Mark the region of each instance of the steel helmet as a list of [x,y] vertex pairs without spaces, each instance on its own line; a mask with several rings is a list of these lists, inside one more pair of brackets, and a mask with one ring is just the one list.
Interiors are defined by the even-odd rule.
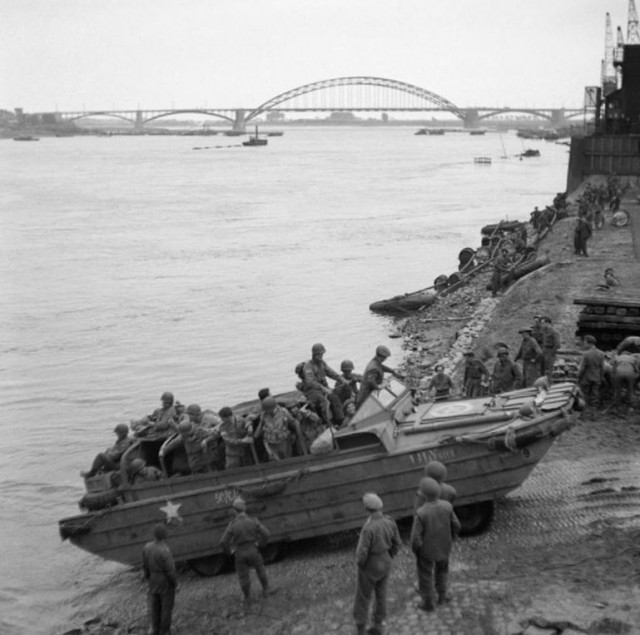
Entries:
[[115,433],[119,433],[128,434],[129,430],[129,428],[127,424],[123,423],[120,423],[115,426],[114,431]]
[[321,343],[317,343],[313,345],[311,351],[313,356],[314,355],[319,353],[323,353],[327,352],[325,346]]
[[340,367],[342,371],[354,370],[354,366],[353,362],[347,359],[341,362],[341,366]]
[[178,425],[178,432],[182,434],[183,433],[188,433],[192,431],[193,425],[190,421],[181,421]]
[[382,345],[381,345],[376,348],[376,356],[380,356],[386,358],[391,356],[391,352],[390,351],[386,346]]
[[519,407],[519,415],[526,417],[534,416],[535,412],[535,401],[532,399],[528,399]]
[[131,462],[130,467],[131,474],[135,475],[136,474],[142,469],[145,467],[145,462],[144,460],[140,458],[136,458]]
[[425,477],[420,480],[419,488],[422,495],[428,500],[434,500],[438,498],[440,494],[440,486],[433,478]]
[[425,475],[432,478],[438,483],[446,479],[447,474],[447,470],[444,464],[438,461],[431,461],[425,466],[424,471]]
[[200,416],[202,412],[201,407],[197,404],[192,404],[188,406],[186,411],[188,415]]
[[174,400],[174,395],[170,392],[167,391],[162,394],[161,399],[162,402],[170,402],[172,405]]

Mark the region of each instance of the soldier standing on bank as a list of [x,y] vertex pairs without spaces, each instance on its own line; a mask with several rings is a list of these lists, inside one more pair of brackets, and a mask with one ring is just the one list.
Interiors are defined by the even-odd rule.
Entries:
[[222,537],[220,544],[227,553],[234,554],[236,571],[246,606],[251,603],[251,590],[250,569],[254,568],[262,587],[262,597],[266,597],[275,593],[277,589],[270,588],[262,556],[258,547],[266,545],[270,533],[259,520],[246,514],[246,502],[241,498],[236,498],[232,505],[236,517],[228,525]]
[[584,339],[587,348],[583,354],[578,374],[578,383],[584,395],[587,406],[593,407],[597,408],[600,404],[600,391],[604,378],[605,353],[596,347],[596,338],[591,335],[586,335]]
[[489,376],[489,372],[483,362],[475,358],[473,351],[467,349],[464,353],[465,361],[463,383],[463,389],[467,398],[472,398],[481,397],[484,393],[482,384],[483,380],[488,380]]
[[543,339],[542,350],[544,361],[544,372],[551,383],[552,379],[554,366],[557,352],[561,345],[560,335],[552,326],[552,321],[550,317],[546,316],[542,318]]
[[523,327],[518,331],[522,336],[522,340],[521,345],[515,357],[515,361],[522,360],[523,387],[531,387],[540,375],[540,360],[542,357],[542,351],[537,342],[532,338],[532,327]]
[[171,552],[166,542],[167,536],[167,527],[161,523],[154,526],[154,540],[145,544],[142,555],[144,576],[149,585],[148,594],[148,603],[149,619],[151,626],[150,635],[169,635],[171,630],[171,624],[177,581],[175,567]]
[[522,375],[519,368],[515,362],[511,361],[508,356],[508,351],[505,347],[497,350],[497,360],[494,366],[491,379],[491,392],[498,393],[510,391],[519,386],[522,381]]
[[401,542],[397,525],[392,518],[382,513],[383,501],[374,493],[366,493],[362,499],[366,510],[370,513],[361,531],[356,551],[357,583],[353,614],[356,623],[357,635],[364,635],[372,596],[375,595],[375,606],[373,614],[373,626],[366,632],[371,635],[383,635],[383,623],[386,618],[386,602],[387,586],[392,560],[400,549]]

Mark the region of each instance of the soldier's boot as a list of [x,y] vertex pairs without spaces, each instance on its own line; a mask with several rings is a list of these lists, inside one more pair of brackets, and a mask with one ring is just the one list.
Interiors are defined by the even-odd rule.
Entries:
[[245,584],[241,585],[241,588],[243,595],[244,606],[249,606],[251,602],[251,587],[250,582],[249,584]]
[[384,634],[383,627],[381,624],[375,624],[366,631],[367,635],[382,635]]
[[365,624],[361,624],[357,623],[356,626],[356,635],[365,635]]

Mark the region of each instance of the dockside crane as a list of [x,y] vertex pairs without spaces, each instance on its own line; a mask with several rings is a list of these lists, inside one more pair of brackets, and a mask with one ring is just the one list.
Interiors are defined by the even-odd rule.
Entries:
[[636,9],[635,0],[629,0],[628,11],[627,34],[627,44],[640,44],[640,36],[638,14]]
[[612,27],[610,14],[607,11],[605,25],[605,44],[604,59],[602,60],[601,75],[601,80],[603,97],[605,97],[617,89],[617,76],[614,64],[614,48]]

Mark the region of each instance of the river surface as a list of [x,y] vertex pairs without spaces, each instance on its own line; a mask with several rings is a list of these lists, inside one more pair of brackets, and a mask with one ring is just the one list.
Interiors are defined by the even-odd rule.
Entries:
[[[514,134],[414,136],[414,127],[286,127],[284,137],[270,139],[267,147],[243,148],[237,139],[221,137],[105,137],[42,138],[37,144],[0,141],[0,405],[1,409],[0,516],[0,634],[59,633],[79,594],[102,584],[122,568],[80,551],[58,537],[57,520],[75,513],[84,488],[78,471],[88,468],[95,453],[112,444],[114,424],[152,412],[164,390],[172,390],[180,401],[216,409],[252,398],[262,386],[277,392],[293,389],[295,364],[309,357],[312,343],[324,342],[327,362],[337,369],[342,359],[350,358],[361,372],[378,344],[387,344],[393,352],[390,365],[402,360],[400,340],[390,339],[391,320],[369,313],[370,302],[430,285],[438,274],[455,272],[460,249],[479,246],[481,226],[502,219],[526,219],[534,206],[545,206],[566,185],[567,147],[543,141],[526,141],[527,147],[539,147],[542,157],[522,160],[513,157],[526,147]],[[473,164],[473,156],[492,156],[491,166]]]

